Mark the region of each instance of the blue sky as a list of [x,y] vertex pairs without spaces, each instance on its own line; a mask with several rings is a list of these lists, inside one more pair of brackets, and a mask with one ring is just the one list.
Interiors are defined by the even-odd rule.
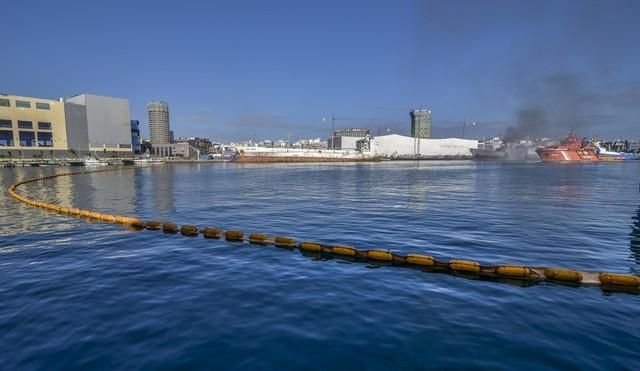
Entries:
[[[476,137],[502,134],[507,126],[530,128],[537,135],[560,135],[572,127],[583,136],[640,137],[640,1],[596,1],[456,1],[190,1],[21,1],[10,2],[2,6],[4,33],[0,66],[0,91],[13,94],[52,98],[85,92],[129,98],[133,117],[147,126],[145,103],[159,98],[170,104],[172,128],[177,135],[206,136],[218,140],[285,138],[288,131],[294,138],[326,136],[331,126],[321,118],[336,113],[336,127],[370,127],[374,130],[390,128],[396,133],[409,133],[409,109],[416,107],[432,108],[435,136],[460,136],[463,119],[479,122],[467,134]],[[522,123],[522,112],[538,111],[541,124]]]

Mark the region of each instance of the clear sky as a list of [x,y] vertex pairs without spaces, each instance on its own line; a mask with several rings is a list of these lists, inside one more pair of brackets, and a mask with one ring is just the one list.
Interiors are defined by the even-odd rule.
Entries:
[[435,136],[460,136],[463,119],[479,123],[466,134],[475,137],[502,134],[507,126],[522,127],[537,135],[558,135],[573,127],[581,136],[640,137],[640,1],[543,1],[495,0],[391,1],[300,0],[276,1],[121,1],[43,1],[19,0],[2,4],[3,32],[0,63],[0,91],[11,94],[55,98],[84,92],[129,98],[133,119],[139,119],[147,132],[146,102],[157,99],[169,102],[172,128],[178,136],[206,136],[216,140],[284,138],[289,131],[294,138],[327,136],[331,125],[321,119],[335,112],[337,127],[371,127],[375,133],[387,127],[398,133],[409,133],[409,110],[414,107],[432,108]]

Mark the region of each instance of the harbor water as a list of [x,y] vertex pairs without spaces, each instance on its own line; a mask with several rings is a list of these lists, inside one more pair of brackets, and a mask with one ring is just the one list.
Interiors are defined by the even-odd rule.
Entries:
[[[640,296],[632,294],[607,292],[595,287],[576,287],[547,283],[526,287],[404,268],[304,256],[301,251],[143,231],[130,231],[113,224],[91,223],[19,204],[2,193],[0,207],[0,368],[10,370],[45,369],[330,369],[371,370],[441,368],[520,369],[565,368],[594,369],[640,369]],[[520,264],[640,274],[640,162],[577,164],[501,163],[462,161],[424,161],[347,164],[178,164],[59,178],[23,185],[18,191],[33,198],[93,210],[189,224],[289,236],[298,239],[432,255],[443,261],[453,258],[477,260],[484,264]],[[0,186],[30,177],[68,170],[56,167],[0,169]]]

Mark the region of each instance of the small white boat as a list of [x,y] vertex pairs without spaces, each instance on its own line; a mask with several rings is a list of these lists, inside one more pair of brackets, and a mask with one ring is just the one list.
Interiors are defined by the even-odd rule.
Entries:
[[165,160],[158,158],[152,158],[147,152],[146,154],[139,158],[133,160],[135,165],[157,165],[164,164]]
[[81,159],[80,157],[79,157],[75,159],[67,160],[66,163],[71,166],[105,166],[109,165],[109,163],[105,161],[99,159],[95,156],[93,155],[89,155]]
[[84,160],[84,166],[105,166],[109,165],[109,163],[105,161],[100,160],[97,158],[93,156],[87,156]]
[[625,158],[624,154],[620,152],[611,151],[606,148],[600,141],[597,141],[593,144],[596,149],[596,153],[598,154],[598,157],[603,159],[610,160],[624,160]]
[[58,161],[52,160],[45,160],[43,161],[33,162],[29,163],[30,166],[35,167],[42,167],[55,166],[59,166],[63,164]]

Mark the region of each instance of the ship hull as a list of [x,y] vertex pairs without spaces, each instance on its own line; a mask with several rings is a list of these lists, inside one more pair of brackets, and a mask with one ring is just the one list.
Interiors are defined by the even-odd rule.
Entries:
[[479,160],[504,160],[507,156],[506,152],[502,151],[493,150],[485,149],[478,149],[472,148],[470,150],[474,159]]
[[541,148],[536,151],[542,162],[564,162],[577,161],[586,162],[601,161],[593,149],[581,149],[575,150],[567,149]]
[[282,156],[260,155],[241,155],[236,157],[233,161],[239,163],[298,163],[321,162],[362,162],[381,161],[383,157],[322,157],[292,156]]
[[538,149],[537,152],[540,158],[544,162],[616,162],[628,160],[637,160],[637,156],[626,156],[622,155],[618,156],[611,156],[607,155],[603,156],[599,156],[594,150],[590,149],[569,150],[551,149]]
[[357,162],[380,161],[383,157],[377,156],[370,152],[362,152],[338,150],[319,150],[297,149],[242,147],[241,146],[233,157],[233,162],[246,163],[283,163],[316,162]]

